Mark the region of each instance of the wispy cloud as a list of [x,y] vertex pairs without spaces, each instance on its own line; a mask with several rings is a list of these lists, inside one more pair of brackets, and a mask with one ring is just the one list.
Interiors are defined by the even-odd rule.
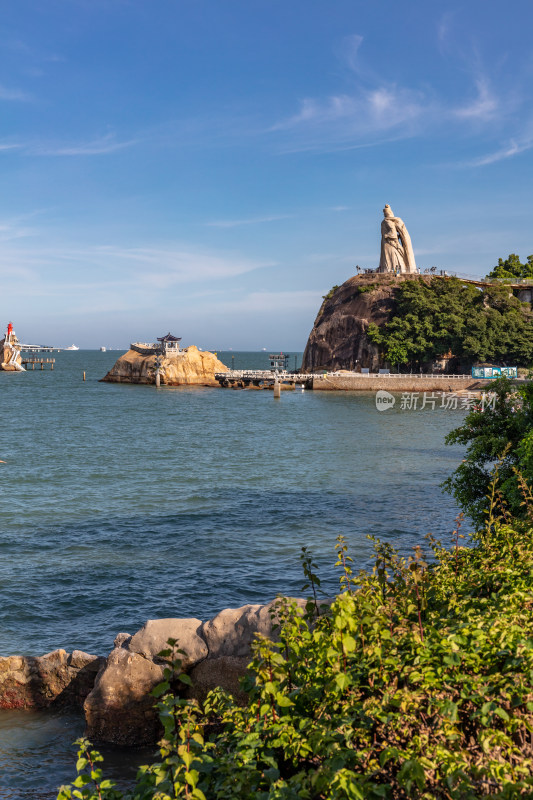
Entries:
[[300,100],[299,107],[295,113],[270,125],[268,132],[280,141],[283,152],[314,150],[325,151],[373,146],[393,138],[413,136],[427,119],[435,115],[436,109],[435,101],[430,91],[402,86],[377,75],[365,65],[361,57],[364,38],[356,33],[343,39],[338,53],[347,72],[347,78],[353,88],[349,91],[331,94],[325,97],[306,97]]
[[533,136],[527,140],[517,141],[512,140],[505,146],[491,153],[473,160],[466,163],[466,166],[478,167],[490,165],[503,160],[516,156],[533,148]]
[[[494,136],[496,124],[501,132],[523,104],[524,99],[514,84],[505,92],[505,80],[497,74],[497,65],[491,62],[491,69],[486,69],[473,44],[468,50],[468,55],[456,53],[458,44],[451,41],[452,14],[444,14],[439,21],[436,33],[439,44],[446,45],[447,59],[452,58],[450,49],[453,44],[453,57],[460,70],[468,75],[468,90],[462,99],[456,96],[446,96],[425,81],[419,85],[404,85],[377,73],[364,62],[364,39],[356,34],[345,38],[339,50],[339,54],[346,72],[344,81],[351,84],[350,89],[324,96],[309,96],[301,99],[295,113],[277,121],[268,129],[268,134],[276,140],[282,153],[313,151],[320,152],[333,152],[364,147],[372,147],[426,134],[441,129],[444,124],[461,128],[465,133],[478,136],[483,127]],[[496,157],[507,157],[506,150]],[[512,154],[517,150],[510,148]]]
[[248,293],[244,296],[234,300],[218,301],[215,310],[219,313],[237,312],[247,314],[270,312],[275,308],[277,314],[284,312],[316,311],[320,303],[321,296],[319,291],[307,290],[273,292],[269,291],[259,291]]
[[[100,275],[105,285],[109,285],[109,274],[113,275],[127,287],[163,289],[178,283],[194,283],[209,280],[217,280],[235,277],[262,267],[272,266],[273,262],[254,260],[232,252],[222,254],[180,245],[133,247],[110,245],[79,247],[59,244],[55,245],[38,244],[33,247],[14,250],[0,254],[0,260],[5,264],[18,264],[34,268],[42,267],[43,275],[49,275],[51,281],[55,272],[63,274],[66,268],[70,274],[83,276],[81,281],[75,282],[79,286],[86,283],[86,277],[89,273],[98,280]],[[51,264],[53,272],[49,273]]]
[[430,101],[420,93],[391,84],[367,90],[359,89],[352,95],[334,95],[324,99],[307,98],[301,101],[299,110],[293,116],[275,123],[270,130],[273,134],[290,134],[292,140],[282,148],[286,151],[321,149],[346,149],[373,146],[401,131],[402,137],[412,135],[415,131],[416,125],[430,110]]
[[493,118],[499,110],[499,101],[492,91],[486,78],[479,78],[476,80],[477,96],[472,102],[459,108],[455,109],[454,114],[458,117],[464,119],[470,119],[489,120]]
[[441,51],[445,49],[449,42],[452,30],[453,12],[447,11],[442,14],[437,25],[437,39]]
[[115,251],[115,256],[145,265],[152,270],[137,272],[137,279],[146,286],[149,285],[157,289],[164,289],[180,283],[194,283],[208,280],[212,281],[236,277],[260,268],[268,266],[273,266],[273,262],[252,260],[236,255],[215,255],[211,253],[176,249],[172,250],[147,249]]
[[293,214],[279,214],[277,215],[261,216],[243,219],[213,221],[205,223],[207,226],[221,228],[233,228],[246,225],[252,225],[272,222],[292,218]]
[[358,57],[361,46],[363,42],[363,37],[357,33],[344,37],[338,49],[338,53],[342,61],[354,72],[358,72],[360,68]]
[[28,102],[32,100],[32,96],[24,91],[18,89],[14,89],[6,87],[0,83],[0,100],[11,101],[15,101]]
[[45,144],[29,145],[28,150],[33,154],[47,156],[79,156],[102,155],[113,153],[133,146],[139,143],[139,139],[118,140],[115,135],[110,133],[104,136],[83,142],[64,144]]

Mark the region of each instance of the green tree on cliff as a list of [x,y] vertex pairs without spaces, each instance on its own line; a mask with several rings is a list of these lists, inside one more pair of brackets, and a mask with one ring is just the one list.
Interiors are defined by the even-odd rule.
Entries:
[[507,259],[503,260],[502,258],[498,258],[498,265],[494,267],[487,277],[492,278],[508,279],[517,278],[533,278],[533,255],[529,255],[525,264],[521,263],[520,258],[517,254],[510,254]]
[[523,480],[531,487],[533,483],[533,383],[529,382],[517,389],[505,377],[494,382],[491,388],[496,394],[495,404],[482,410],[475,408],[469,412],[461,426],[451,431],[446,438],[446,443],[466,446],[466,457],[452,475],[444,482],[443,487],[452,494],[460,506],[479,527],[486,523],[486,514],[490,504],[490,485],[493,480],[494,464],[498,461],[498,492],[505,507],[512,516],[520,519],[524,514]]
[[[533,359],[533,316],[530,309],[523,304],[503,286],[488,286],[483,291],[472,285],[463,283],[458,279],[435,278],[429,282],[422,280],[405,281],[396,291],[394,316],[383,326],[369,325],[368,336],[377,345],[384,359],[394,363],[407,363],[412,369],[450,352],[470,363],[478,361],[493,361],[528,366]],[[402,358],[395,361],[388,357],[399,352],[402,348]]]

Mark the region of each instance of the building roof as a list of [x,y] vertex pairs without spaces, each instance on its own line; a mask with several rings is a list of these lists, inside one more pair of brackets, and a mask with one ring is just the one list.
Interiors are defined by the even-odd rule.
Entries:
[[157,337],[157,340],[162,343],[167,342],[180,342],[182,337],[177,337],[173,336],[169,331],[169,333],[162,337]]

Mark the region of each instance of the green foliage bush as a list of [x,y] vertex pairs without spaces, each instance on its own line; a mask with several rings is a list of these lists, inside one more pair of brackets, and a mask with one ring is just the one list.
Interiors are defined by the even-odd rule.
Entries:
[[369,284],[360,285],[357,289],[357,294],[362,294],[374,291],[377,287],[377,284],[373,283],[369,283]]
[[498,494],[510,515],[514,517],[523,517],[526,512],[523,495],[523,483],[533,486],[533,385],[530,381],[520,386],[513,385],[506,377],[493,382],[490,388],[495,394],[495,402],[482,410],[480,406],[474,407],[466,416],[462,425],[450,432],[446,437],[446,444],[460,444],[466,446],[466,457],[451,476],[442,485],[456,500],[478,527],[483,524],[490,500],[488,493],[495,462],[498,462],[499,485]]
[[170,652],[166,680],[156,691],[164,732],[159,763],[141,768],[135,789],[124,793],[103,780],[96,753],[85,740],[79,742],[78,776],[72,786],[60,789],[58,800],[148,800],[177,798],[255,800],[341,800],[413,799],[472,800],[489,796],[507,799],[532,796],[533,686],[533,550],[529,504],[527,521],[511,522],[491,504],[484,531],[472,537],[469,548],[460,546],[459,520],[449,548],[428,536],[432,559],[425,560],[419,547],[410,558],[401,558],[390,544],[375,541],[375,569],[355,575],[342,536],[336,543],[342,590],[331,605],[318,602],[320,586],[310,554],[304,552],[304,569],[312,597],[303,611],[295,602],[281,597],[277,603],[278,642],[258,638],[245,682],[249,702],[243,708],[221,690],[211,692],[203,706],[182,699],[173,687],[180,670],[179,654]]
[[487,277],[500,279],[533,278],[533,255],[528,256],[525,264],[521,263],[519,255],[514,254],[510,254],[506,260],[498,258],[498,265],[491,271]]
[[422,363],[429,362],[449,352],[469,363],[490,361],[508,363],[519,366],[529,365],[533,359],[533,316],[530,308],[524,305],[503,286],[488,286],[482,291],[455,278],[443,278],[435,277],[429,283],[423,280],[406,281],[398,286],[396,293],[396,304],[393,318],[383,326],[369,325],[368,335],[378,346],[385,359],[395,364],[399,363],[418,368]]
[[339,288],[339,285],[334,285],[329,291],[326,295],[323,296],[323,300],[327,300],[330,299]]

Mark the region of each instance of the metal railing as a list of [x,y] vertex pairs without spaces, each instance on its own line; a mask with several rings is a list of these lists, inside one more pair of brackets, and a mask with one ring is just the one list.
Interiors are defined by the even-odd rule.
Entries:
[[352,372],[343,370],[344,371],[334,371],[314,374],[312,377],[316,378],[331,377],[359,377],[363,378],[408,379],[430,379],[437,378],[445,380],[448,379],[472,379],[470,373],[459,374],[437,373],[369,373]]

